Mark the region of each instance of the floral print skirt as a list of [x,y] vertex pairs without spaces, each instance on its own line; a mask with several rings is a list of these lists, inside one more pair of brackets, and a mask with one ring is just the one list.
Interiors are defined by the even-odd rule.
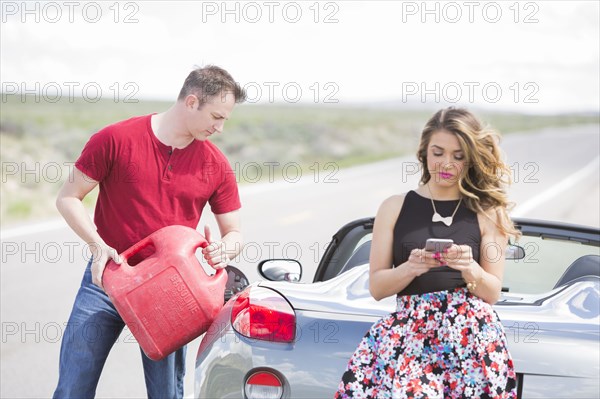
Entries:
[[362,340],[351,358],[334,398],[416,398],[440,399],[451,398],[496,398],[501,399],[516,398],[516,377],[505,334],[497,315],[490,305],[468,292],[466,288],[458,288],[454,290],[398,297],[397,311],[376,322]]

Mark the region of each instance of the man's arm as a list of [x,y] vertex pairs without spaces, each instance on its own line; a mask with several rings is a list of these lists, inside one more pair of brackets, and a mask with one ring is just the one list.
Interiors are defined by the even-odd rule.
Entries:
[[83,198],[98,185],[98,182],[92,179],[87,176],[77,168],[74,167],[67,180],[62,187],[57,197],[56,206],[59,211],[67,223],[79,237],[87,243],[91,251],[94,261],[92,267],[92,273],[93,283],[102,288],[102,275],[107,261],[110,257],[118,263],[121,263],[120,258],[114,249],[107,246],[103,239],[99,235],[82,202]]
[[226,267],[229,261],[237,256],[243,248],[243,239],[241,231],[241,221],[239,210],[234,211],[222,214],[216,214],[215,217],[220,231],[221,237],[221,241],[213,241],[208,226],[205,226],[205,237],[210,245],[202,250],[206,260],[213,268],[218,269]]

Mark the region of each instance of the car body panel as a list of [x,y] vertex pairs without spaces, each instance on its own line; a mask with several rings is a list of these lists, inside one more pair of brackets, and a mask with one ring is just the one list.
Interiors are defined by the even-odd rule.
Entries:
[[[323,258],[337,259],[337,268],[343,273],[311,284],[303,284],[275,281],[263,281],[252,284],[249,289],[258,286],[274,290],[283,296],[292,306],[296,315],[296,340],[292,343],[276,343],[246,338],[238,334],[231,325],[232,301],[228,302],[211,328],[204,337],[199,350],[196,365],[196,398],[244,398],[243,384],[248,374],[256,370],[270,370],[284,382],[284,398],[325,398],[333,396],[349,359],[363,336],[378,319],[394,311],[396,303],[394,296],[377,302],[371,297],[368,290],[368,264],[356,265],[344,271],[354,252],[343,247],[345,236],[338,232],[332,243],[339,248],[329,248]],[[542,284],[540,292],[518,293],[508,287],[494,308],[501,319],[521,385],[522,398],[600,398],[600,277],[585,276],[566,285],[548,290]],[[585,249],[595,255],[598,247],[597,233],[592,229],[579,229],[564,225],[539,224],[522,222],[528,236],[541,238],[545,234],[545,243],[554,247],[557,239],[574,245],[591,244]],[[369,218],[341,228],[352,235],[350,247],[358,248],[368,235],[368,228],[361,232],[360,224],[370,223]],[[544,267],[530,258],[528,263],[512,265],[518,273],[530,266],[534,269]],[[322,268],[315,276],[315,280],[324,275]],[[581,251],[579,247],[571,254],[578,257]],[[551,261],[539,256],[540,261],[547,263]],[[516,279],[510,286],[521,284]],[[559,262],[571,262],[561,258]]]

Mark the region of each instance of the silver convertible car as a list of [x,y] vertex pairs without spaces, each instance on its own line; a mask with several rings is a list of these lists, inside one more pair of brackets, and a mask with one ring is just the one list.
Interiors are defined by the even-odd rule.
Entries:
[[[300,284],[301,265],[293,260],[264,260],[257,267],[265,280],[249,285],[244,275],[234,268],[229,268],[228,293],[231,297],[202,339],[196,361],[195,378],[195,398],[238,398],[253,399],[306,398],[325,399],[333,396],[350,357],[360,340],[374,322],[395,309],[395,297],[376,302],[370,295],[368,289],[368,260],[374,218],[367,218],[348,223],[336,233],[319,263],[312,283]],[[494,306],[502,321],[518,376],[519,398],[600,398],[600,229],[550,222],[515,219],[523,234],[519,242],[508,247],[502,299]]]

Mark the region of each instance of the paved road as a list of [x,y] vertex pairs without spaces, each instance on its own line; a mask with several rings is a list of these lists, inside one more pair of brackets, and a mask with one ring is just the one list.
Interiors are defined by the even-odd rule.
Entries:
[[[4,231],[2,235],[1,298],[2,341],[1,351],[0,398],[42,398],[51,396],[57,376],[57,362],[62,334],[85,264],[82,243],[60,222],[52,222],[44,226],[31,226],[22,230]],[[233,263],[246,271],[252,280],[256,278],[255,265],[258,260],[273,257],[291,257],[300,259],[305,267],[303,281],[310,281],[314,272],[314,263],[322,254],[329,239],[336,229],[353,219],[374,215],[381,201],[392,194],[404,192],[415,187],[419,178],[413,158],[401,158],[335,172],[332,167],[317,176],[312,174],[295,183],[293,174],[275,183],[246,185],[242,190],[244,231],[248,243],[240,260]],[[508,135],[503,142],[509,163],[515,172],[516,180],[510,192],[511,198],[519,204],[514,213],[519,215],[596,226],[600,226],[599,156],[600,140],[599,125],[547,130],[523,135]],[[97,391],[97,397],[141,398],[146,396],[138,349],[127,332],[120,338],[108,360]],[[188,374],[186,378],[186,396],[193,392],[193,366],[198,344],[197,339],[188,348]],[[215,220],[207,216],[201,223],[209,223],[216,232]]]

